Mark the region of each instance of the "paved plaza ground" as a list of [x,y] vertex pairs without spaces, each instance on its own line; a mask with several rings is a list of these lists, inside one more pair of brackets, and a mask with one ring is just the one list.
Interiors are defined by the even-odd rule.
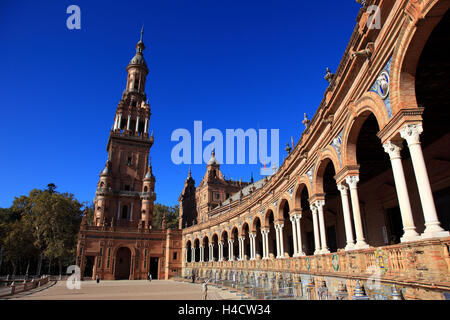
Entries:
[[[66,281],[53,282],[44,288],[38,288],[34,290],[17,294],[13,297],[8,297],[8,299],[33,300],[202,300],[202,285],[182,282],[161,280],[155,280],[151,282],[143,280],[121,280],[119,281],[102,281],[98,284],[94,281],[85,281],[81,282],[81,288],[70,290],[66,287]],[[240,299],[236,295],[227,291],[208,286],[208,300],[223,300]]]

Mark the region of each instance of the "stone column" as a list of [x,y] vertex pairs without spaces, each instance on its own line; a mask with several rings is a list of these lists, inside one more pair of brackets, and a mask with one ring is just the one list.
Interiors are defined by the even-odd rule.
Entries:
[[213,246],[214,246],[213,244],[209,244],[209,261],[212,262],[214,261],[214,253]]
[[255,234],[257,233],[253,234],[253,241],[252,239],[253,245],[253,259],[256,259],[257,257],[256,244],[257,246],[256,240],[257,234]]
[[130,214],[129,221],[133,221],[133,209],[134,203],[131,203],[130,210]]
[[276,253],[276,258],[278,259],[280,256],[281,249],[280,248],[280,234],[279,225],[277,225],[279,224],[275,225],[276,239],[276,246],[277,244]]
[[351,199],[352,205],[354,222],[356,234],[356,243],[354,247],[356,249],[362,249],[370,247],[366,242],[364,237],[362,225],[362,221],[360,211],[358,192],[357,188],[357,184],[359,181],[359,176],[346,176],[346,181],[350,188]]
[[295,219],[297,235],[298,249],[297,256],[305,256],[305,254],[303,251],[302,241],[301,232],[301,219],[302,215],[301,214],[297,214],[293,217],[295,217]]
[[195,255],[195,246],[191,248],[191,260],[192,262],[196,262]]
[[268,257],[267,251],[268,252],[266,236],[267,236],[268,230],[263,229],[262,231],[261,229],[262,242],[263,246],[262,251],[263,249],[263,255],[262,259],[267,259]]
[[138,132],[139,124],[139,118],[140,120],[139,116],[137,116],[136,123],[136,129],[135,127],[136,134]]
[[318,210],[313,203],[310,207],[311,207],[313,220],[314,240],[315,244],[315,248],[314,255],[320,254],[321,249],[320,248],[319,228],[318,223],[317,212]]
[[401,239],[401,242],[405,242],[412,241],[420,239],[419,235],[416,231],[408,192],[402,163],[401,154],[402,147],[400,144],[396,144],[390,141],[389,141],[383,145],[385,152],[389,154],[391,162],[394,179],[398,198],[399,205],[401,213],[404,233]]
[[219,260],[220,262],[223,261],[223,242],[219,242]]
[[204,262],[204,246],[202,245],[198,248],[200,248],[200,262]]
[[293,242],[294,248],[294,252],[293,257],[297,257],[298,256],[298,252],[297,235],[295,219],[295,217],[293,214],[290,218],[292,228]]
[[407,141],[416,178],[423,211],[425,223],[425,230],[421,237],[424,238],[449,237],[450,233],[444,230],[440,225],[435,206],[431,187],[426,167],[420,142],[420,135],[423,131],[423,128],[421,124],[412,124],[404,127],[400,132],[401,137]]
[[116,114],[114,122],[114,127],[113,127],[115,131],[117,128],[118,118],[118,114],[117,116]]
[[120,112],[119,117],[117,125],[117,128],[120,129],[122,117],[122,112],[121,114]]
[[239,237],[239,246],[240,256],[240,260],[244,260],[244,245],[245,237]]
[[346,239],[347,243],[345,249],[346,250],[350,250],[354,249],[354,244],[355,246],[352,227],[351,217],[348,198],[348,189],[345,185],[341,184],[340,183],[337,187],[341,194],[341,198],[343,210],[344,222],[346,235]]
[[284,224],[280,224],[279,227],[279,231],[280,247],[280,258],[284,258],[284,241],[283,232]]
[[233,248],[234,241],[235,240],[231,239],[228,241],[229,249],[229,259],[230,261],[234,261],[234,246]]
[[127,131],[130,131],[131,118],[131,114],[128,115],[127,126]]
[[117,216],[117,220],[121,219],[120,218],[120,215],[121,201],[118,202]]
[[323,208],[325,204],[325,200],[319,200],[315,202],[315,206],[317,207],[318,211],[319,222],[321,241],[321,253],[323,254],[330,253],[330,252],[327,246],[326,231],[324,219],[324,215]]
[[148,135],[148,119],[146,116],[145,120],[144,133],[147,133]]
[[189,261],[188,260],[188,256],[189,248],[185,248],[185,262],[188,263]]

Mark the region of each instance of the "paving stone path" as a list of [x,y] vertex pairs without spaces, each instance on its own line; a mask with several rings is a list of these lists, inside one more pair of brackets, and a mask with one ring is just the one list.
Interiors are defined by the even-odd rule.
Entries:
[[[6,297],[7,299],[36,300],[202,300],[202,288],[201,284],[196,284],[166,280],[154,280],[151,282],[143,280],[137,280],[133,281],[125,280],[120,281],[102,281],[98,284],[94,281],[81,281],[81,289],[67,289],[65,281],[60,281],[46,288],[42,288],[10,297]],[[208,300],[228,300],[241,299],[235,294],[209,286],[208,291]]]

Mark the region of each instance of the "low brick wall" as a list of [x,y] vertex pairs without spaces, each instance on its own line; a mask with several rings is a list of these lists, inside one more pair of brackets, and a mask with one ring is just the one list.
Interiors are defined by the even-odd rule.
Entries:
[[[389,297],[393,284],[399,289],[405,299],[444,299],[443,292],[450,292],[450,258],[449,254],[450,238],[445,238],[412,242],[382,247],[351,251],[340,251],[336,253],[302,257],[279,259],[212,262],[205,262],[185,263],[183,276],[187,276],[194,270],[201,277],[217,273],[221,279],[227,279],[232,274],[249,274],[258,275],[262,278],[268,274],[276,279],[290,278],[292,282],[304,287],[307,279],[313,279],[312,284],[316,289],[321,287],[324,281],[333,287],[338,287],[331,283],[340,282],[345,285],[349,296],[353,295],[357,281],[364,283],[378,281],[382,292],[373,291],[373,296],[378,298]],[[391,288],[389,290],[383,289],[383,286]],[[366,291],[370,291],[366,284]]]

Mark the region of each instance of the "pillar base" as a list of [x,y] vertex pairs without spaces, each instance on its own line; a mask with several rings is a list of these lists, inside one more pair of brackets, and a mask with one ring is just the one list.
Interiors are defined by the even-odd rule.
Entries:
[[300,252],[295,255],[293,256],[296,257],[302,257],[307,255],[303,252]]
[[343,249],[346,251],[350,251],[355,249],[355,244],[353,243],[347,243],[346,247]]
[[370,247],[365,241],[359,241],[361,242],[357,242],[354,247],[355,250],[362,249],[366,249]]
[[323,254],[329,254],[330,252],[328,248],[325,248],[321,250],[320,253]]
[[408,235],[404,234],[400,239],[401,243],[408,242],[418,241],[422,239],[420,235],[416,234]]
[[426,231],[421,235],[420,236],[421,239],[441,238],[449,237],[450,236],[450,232],[442,230],[443,231],[430,232],[426,232]]
[[322,253],[321,252],[319,249],[317,249],[314,251],[314,255],[318,255]]

